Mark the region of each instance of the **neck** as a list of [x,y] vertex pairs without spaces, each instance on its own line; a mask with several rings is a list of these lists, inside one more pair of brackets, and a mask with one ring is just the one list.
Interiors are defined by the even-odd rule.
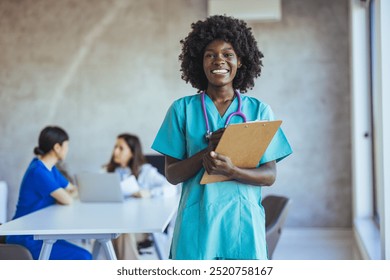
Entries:
[[233,101],[233,100],[235,96],[235,92],[231,87],[229,90],[219,89],[212,89],[208,88],[206,92],[206,93],[211,99],[214,103],[225,103]]
[[58,159],[56,155],[51,152],[49,152],[49,153],[45,155],[40,157],[40,159],[49,170],[51,170],[54,165],[58,162]]

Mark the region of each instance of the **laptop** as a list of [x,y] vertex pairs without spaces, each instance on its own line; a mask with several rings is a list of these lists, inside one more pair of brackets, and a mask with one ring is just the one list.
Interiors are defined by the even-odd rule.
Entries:
[[84,172],[75,175],[76,183],[78,187],[79,196],[80,202],[124,202],[124,197],[121,188],[119,175],[116,173],[102,173]]

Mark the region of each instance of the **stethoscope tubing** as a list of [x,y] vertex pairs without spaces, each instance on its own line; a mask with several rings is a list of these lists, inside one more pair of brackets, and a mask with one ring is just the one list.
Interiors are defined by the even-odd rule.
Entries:
[[[225,127],[229,124],[232,118],[232,117],[237,116],[241,117],[245,123],[247,120],[245,114],[244,115],[241,108],[242,102],[241,97],[238,91],[235,91],[235,95],[237,96],[238,102],[238,108],[236,112],[231,113],[228,117],[225,122]],[[201,95],[201,101],[203,113],[205,121],[206,129],[206,138],[208,138],[211,136],[212,132],[210,131],[210,127],[208,118],[207,113],[205,102],[205,92],[202,92]]]

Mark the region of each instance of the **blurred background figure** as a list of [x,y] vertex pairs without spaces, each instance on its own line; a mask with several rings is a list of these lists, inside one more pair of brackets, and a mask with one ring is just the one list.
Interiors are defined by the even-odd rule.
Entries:
[[[68,153],[69,146],[69,139],[68,135],[62,128],[55,126],[47,126],[41,131],[39,136],[38,145],[34,150],[36,156],[31,161],[24,175],[20,189],[16,212],[13,219],[26,215],[51,205],[56,204],[68,205],[72,203],[74,198],[77,194],[76,187],[63,176],[60,171],[56,168],[56,164],[65,159]],[[50,256],[50,260],[73,260],[92,259],[92,255],[86,250],[76,245],[64,240],[59,240],[53,244]],[[14,244],[19,244],[26,247],[31,253],[34,259],[38,259],[43,242],[42,240],[35,240],[32,235],[15,236],[8,236],[6,242]]]
[[[169,183],[163,175],[158,172],[157,168],[148,163],[143,153],[141,144],[139,138],[135,135],[124,133],[117,136],[113,152],[109,163],[104,166],[105,172],[114,172],[118,173],[121,179],[121,186],[124,197],[147,198],[161,196],[171,196],[177,193],[177,187]],[[130,233],[121,235],[116,239],[112,240],[118,260],[139,259],[139,255],[140,249],[153,246],[153,241],[150,234],[135,234]]]

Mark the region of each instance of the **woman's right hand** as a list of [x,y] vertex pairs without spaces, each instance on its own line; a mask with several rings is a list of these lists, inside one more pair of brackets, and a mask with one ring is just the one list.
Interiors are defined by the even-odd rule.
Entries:
[[210,152],[215,150],[225,130],[225,128],[221,128],[211,134],[208,140],[209,142],[208,147],[208,151]]
[[180,160],[172,157],[166,156],[165,163],[165,175],[169,183],[175,185],[183,182],[196,175],[196,174],[204,165],[204,157],[212,151],[214,151],[220,140],[225,129],[226,128],[221,128],[210,135],[208,147],[200,151],[191,157],[184,160]]

